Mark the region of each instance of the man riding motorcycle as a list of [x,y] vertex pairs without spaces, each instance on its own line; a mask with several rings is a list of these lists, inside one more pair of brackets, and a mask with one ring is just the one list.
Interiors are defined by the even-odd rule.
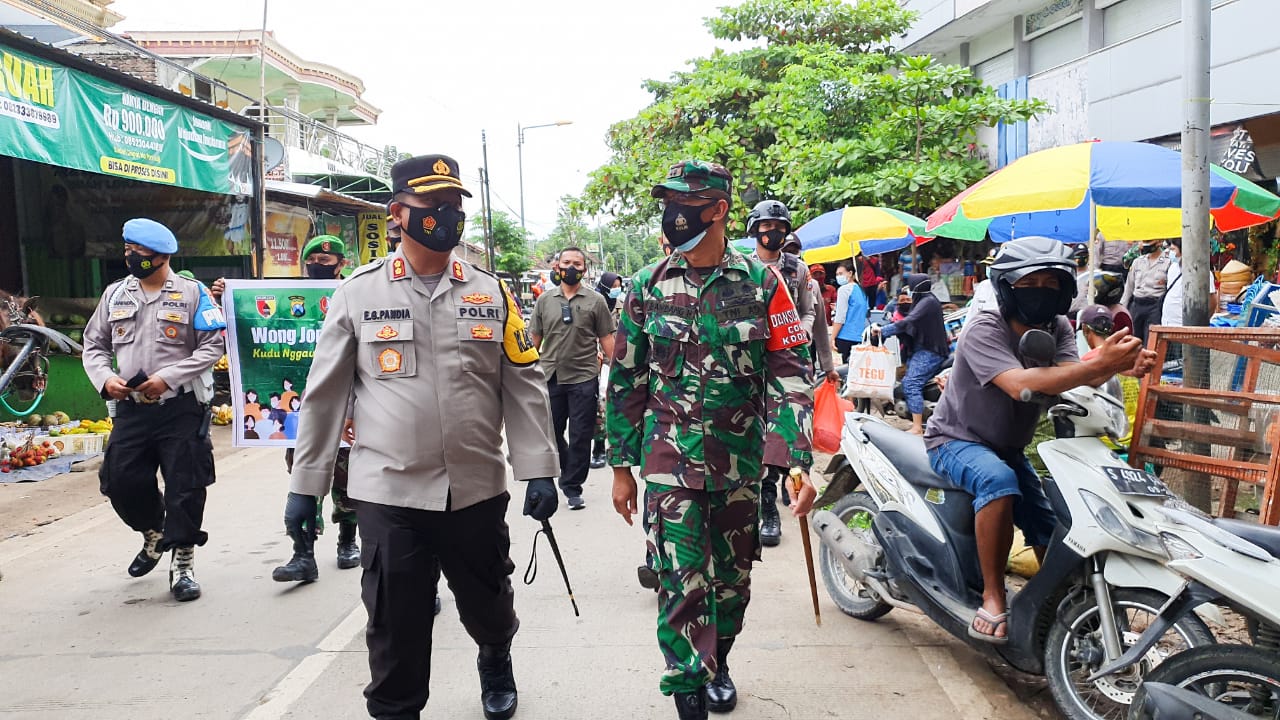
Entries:
[[[1070,248],[1051,238],[1028,237],[1004,243],[988,273],[996,292],[999,311],[982,311],[968,324],[960,339],[952,375],[924,434],[932,470],[974,497],[975,533],[984,585],[983,605],[969,629],[970,637],[994,643],[1005,643],[1008,633],[1004,573],[1016,523],[1040,558],[1057,523],[1038,478],[1024,454],[1044,406],[1037,397],[1053,396],[1082,385],[1097,386],[1126,369],[1143,375],[1153,367],[1156,356],[1125,330],[1112,334],[1099,347],[1097,356],[1080,363],[1072,328],[1065,316],[1076,293],[1075,265]],[[1019,341],[1031,329],[1043,329],[1054,336],[1058,349],[1054,364],[1039,368],[1018,353]]]

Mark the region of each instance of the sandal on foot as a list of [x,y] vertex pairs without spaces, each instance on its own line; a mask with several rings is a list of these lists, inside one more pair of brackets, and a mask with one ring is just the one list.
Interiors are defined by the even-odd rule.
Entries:
[[[968,635],[972,638],[985,642],[1000,645],[1008,643],[1007,635],[1008,629],[1008,611],[992,615],[983,608],[979,608],[975,617],[974,622],[981,620],[991,625],[992,629],[990,633],[979,631],[972,622],[968,629]],[[1006,635],[998,637],[995,633],[1001,626],[1005,627]]]

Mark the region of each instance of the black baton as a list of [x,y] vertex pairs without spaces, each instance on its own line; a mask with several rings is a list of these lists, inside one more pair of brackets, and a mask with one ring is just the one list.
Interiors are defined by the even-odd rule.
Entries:
[[575,617],[579,618],[580,614],[561,553],[549,520],[541,520],[542,529],[535,535],[530,563],[526,570],[524,581],[526,585],[532,584],[537,572],[536,552],[538,535],[545,534],[548,540],[557,563],[572,605]]

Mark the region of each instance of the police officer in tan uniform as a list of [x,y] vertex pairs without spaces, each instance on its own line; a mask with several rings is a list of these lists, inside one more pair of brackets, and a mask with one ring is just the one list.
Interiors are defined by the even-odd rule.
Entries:
[[[168,260],[179,249],[173,233],[160,223],[142,217],[124,223],[125,259],[131,276],[108,286],[84,331],[83,366],[94,387],[115,405],[115,424],[100,473],[100,487],[122,520],[144,536],[143,547],[127,570],[133,578],[148,574],[168,549],[174,550],[170,573],[171,592],[178,601],[197,600],[202,591],[194,576],[194,546],[205,544],[208,535],[201,530],[207,487],[215,481],[212,447],[208,434],[212,388],[211,368],[224,353],[223,318],[200,282],[176,274]],[[164,475],[163,495],[157,485],[157,467]]]
[[427,703],[433,618],[431,602],[441,571],[450,584],[464,628],[478,644],[483,713],[488,719],[512,717],[517,699],[509,646],[519,624],[513,608],[509,531],[504,519],[509,499],[501,450],[504,426],[515,480],[527,481],[524,513],[539,521],[556,510],[558,459],[552,435],[546,383],[514,297],[502,282],[452,254],[463,232],[462,196],[467,195],[454,160],[441,154],[404,159],[391,169],[396,199],[391,206],[405,240],[395,254],[360,268],[334,293],[307,382],[285,522],[294,528],[315,517],[316,499],[329,490],[335,453],[350,395],[354,395],[354,438],[347,491],[356,504],[362,544],[362,596],[370,617],[366,634],[372,680],[365,690],[368,712],[375,718],[417,718]]

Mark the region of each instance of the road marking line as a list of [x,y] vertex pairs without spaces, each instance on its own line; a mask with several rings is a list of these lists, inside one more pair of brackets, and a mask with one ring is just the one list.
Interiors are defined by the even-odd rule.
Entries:
[[243,717],[242,720],[280,720],[291,708],[323,674],[355,636],[367,623],[367,615],[363,604],[358,604],[336,627],[317,644],[318,652],[304,659],[272,688],[263,695],[259,705]]

